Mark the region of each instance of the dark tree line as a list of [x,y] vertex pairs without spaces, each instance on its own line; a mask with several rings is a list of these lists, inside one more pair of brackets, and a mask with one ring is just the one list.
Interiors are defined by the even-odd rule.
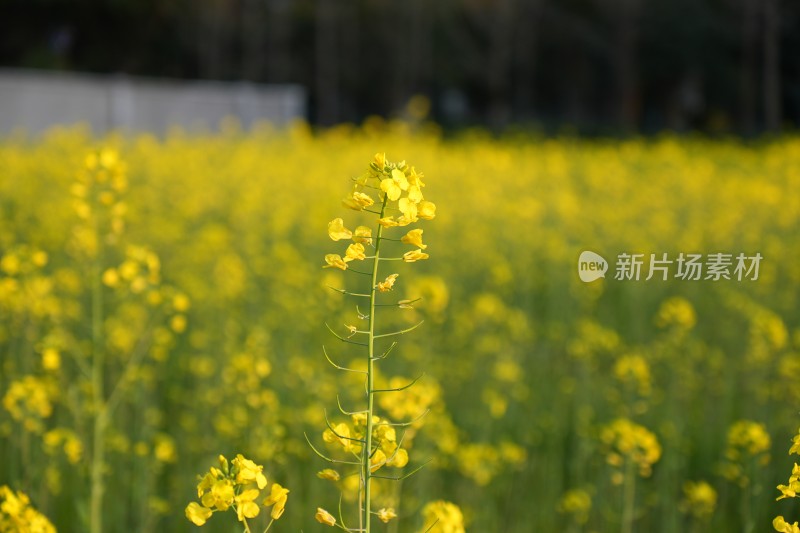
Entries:
[[360,120],[369,114],[397,115],[415,93],[430,97],[434,118],[448,125],[485,124],[498,130],[510,125],[554,127],[568,123],[588,132],[657,131],[663,129],[756,132],[796,126],[800,121],[800,3],[795,0],[0,0],[0,65],[167,77],[300,83],[309,89],[311,120],[320,124]]

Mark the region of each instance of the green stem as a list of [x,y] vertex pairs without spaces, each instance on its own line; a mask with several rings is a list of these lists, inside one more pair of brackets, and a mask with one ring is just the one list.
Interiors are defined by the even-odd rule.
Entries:
[[[376,286],[378,282],[378,274],[383,225],[378,224],[375,241],[375,250],[371,280],[370,293],[368,342],[367,377],[368,402],[367,413],[366,440],[364,452],[362,456],[362,467],[364,483],[364,507],[363,512],[365,533],[370,533],[371,515],[371,479],[370,462],[372,447],[373,414],[374,408],[374,356],[376,293]],[[383,218],[388,197],[384,196],[379,218]]]
[[624,495],[622,525],[622,533],[631,533],[633,530],[633,526],[635,506],[635,483],[636,479],[635,464],[633,460],[627,458],[626,463],[626,469],[624,483]]
[[743,529],[744,533],[751,533],[754,529],[754,523],[752,513],[752,493],[751,488],[753,481],[753,474],[754,469],[748,465],[748,481],[746,486],[742,492],[742,502],[743,524]]
[[[103,478],[104,470],[105,435],[107,423],[107,415],[104,397],[104,377],[103,322],[103,304],[101,279],[102,257],[102,244],[99,248],[95,257],[92,272],[92,304],[91,308],[92,320],[92,361],[91,376],[93,395],[93,407],[94,415],[91,472],[90,519],[90,533],[102,533],[102,511],[104,487],[104,482]],[[97,219],[95,219],[95,234],[100,242]]]

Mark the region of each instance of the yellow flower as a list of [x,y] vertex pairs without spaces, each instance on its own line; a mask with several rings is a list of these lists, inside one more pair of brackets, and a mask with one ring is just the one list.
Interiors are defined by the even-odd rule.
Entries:
[[798,431],[798,434],[793,437],[793,444],[789,450],[789,454],[796,454],[800,455],[800,431]]
[[102,277],[102,281],[106,286],[111,287],[115,287],[118,285],[120,278],[117,270],[113,268],[109,268],[103,273]]
[[397,517],[394,508],[381,508],[377,513],[378,518],[385,523],[387,523],[393,519]]
[[255,518],[260,513],[260,507],[253,500],[259,496],[259,489],[252,488],[244,491],[235,497],[237,516],[239,521],[243,522],[245,518]]
[[783,516],[777,516],[773,521],[773,526],[775,530],[781,533],[800,533],[800,526],[798,526],[798,522],[794,522],[793,524],[786,522]]
[[704,519],[710,517],[713,513],[716,506],[717,498],[717,493],[711,485],[705,481],[700,481],[694,482],[688,481],[683,485],[684,499],[681,503],[680,507],[683,512],[687,512],[700,519]]
[[336,471],[332,469],[325,469],[317,473],[318,478],[333,481],[338,481],[340,478],[340,474]]
[[[421,173],[417,173],[414,167],[411,167],[408,179],[410,186],[416,187],[420,189],[425,186],[421,179],[425,176]],[[411,194],[409,191],[409,196]]]
[[366,258],[365,254],[365,250],[364,246],[360,243],[355,243],[350,245],[349,245],[345,253],[344,261],[359,260],[363,260]]
[[266,506],[274,505],[274,506],[271,512],[271,518],[278,520],[283,514],[288,497],[289,490],[277,483],[273,483],[271,490],[271,494],[264,500],[263,504]]
[[783,493],[775,500],[780,500],[786,498],[795,498],[800,492],[800,466],[796,463],[795,463],[787,485],[778,485],[777,489]]
[[768,452],[771,445],[771,439],[763,424],[747,420],[741,420],[734,423],[730,428],[728,434],[728,448],[725,454],[731,459],[736,459],[745,454],[753,456]]
[[198,526],[203,526],[212,514],[212,510],[200,505],[196,502],[191,502],[185,509],[185,517]]
[[429,259],[429,254],[425,253],[418,249],[419,250],[415,250],[407,252],[403,256],[403,260],[406,262],[414,262],[420,260]]
[[55,533],[56,530],[48,519],[31,505],[29,497],[24,492],[16,492],[4,485],[0,487],[0,531],[6,532]]
[[400,198],[402,191],[407,190],[409,185],[408,180],[403,172],[397,169],[393,169],[390,178],[383,179],[380,184],[381,190],[386,193],[389,200],[394,201],[398,200]]
[[376,471],[386,464],[386,456],[382,450],[378,448],[373,454],[370,460],[370,471],[374,472]]
[[263,489],[267,484],[267,480],[263,473],[263,466],[255,464],[253,461],[245,458],[240,453],[232,461],[233,466],[237,468],[236,481],[237,484],[246,484],[255,481],[259,489]]
[[420,201],[418,208],[418,216],[423,219],[428,220],[432,220],[436,215],[436,207],[434,203],[427,201]]
[[206,507],[211,508],[215,508],[221,511],[227,510],[233,502],[235,496],[233,483],[228,479],[222,479],[214,482],[209,492],[205,493],[201,499],[201,503]]
[[383,170],[385,168],[386,158],[385,153],[376,153],[374,157],[374,162],[376,166],[377,166],[379,170]]
[[197,490],[198,498],[202,498],[206,491],[210,490],[214,483],[216,482],[217,478],[214,471],[219,472],[219,470],[212,468],[210,472],[205,474],[201,479],[197,486]]
[[[401,198],[398,202],[398,208],[402,213],[401,220],[410,223],[417,221],[418,209],[417,204],[412,201],[408,198]],[[399,224],[404,225],[402,222]]]
[[423,200],[423,196],[421,191],[419,187],[415,185],[410,185],[408,191],[408,199],[414,203],[417,204]]
[[797,496],[797,492],[800,487],[800,483],[791,483],[788,485],[784,485],[782,484],[777,486],[777,489],[781,491],[782,495],[776,498],[776,500],[780,500],[786,498],[793,498]]
[[639,474],[643,477],[648,477],[651,472],[651,468],[660,458],[662,450],[656,436],[644,427],[634,423],[627,419],[617,419],[601,430],[601,440],[612,449],[608,452],[607,460],[610,464],[621,463],[623,458],[634,462],[639,468]]
[[369,245],[372,243],[371,235],[373,230],[365,226],[358,226],[355,230],[352,238],[354,242]]
[[318,508],[314,518],[321,523],[330,526],[336,526],[336,519],[328,512],[322,508]]
[[175,315],[170,321],[170,326],[173,331],[177,333],[181,333],[186,330],[187,324],[187,318],[183,315]]
[[423,244],[422,239],[423,229],[415,229],[410,231],[404,236],[400,239],[404,243],[413,245],[423,250],[427,248],[427,245]]
[[50,370],[54,371],[59,369],[61,360],[59,351],[53,348],[46,348],[42,354],[42,365],[45,370]]
[[331,239],[335,241],[343,239],[349,239],[354,235],[351,231],[344,227],[342,218],[336,218],[328,223],[328,234]]
[[423,509],[424,525],[422,531],[428,531],[431,533],[465,533],[465,529],[463,523],[463,514],[458,506],[450,502],[440,500],[428,503]]
[[327,254],[325,257],[326,265],[323,265],[323,268],[338,268],[342,270],[346,270],[347,266],[346,262],[337,254]]
[[328,443],[338,442],[344,449],[346,451],[350,450],[352,446],[352,442],[350,438],[350,428],[344,423],[340,423],[333,428],[333,430],[327,428],[323,433],[323,440]]
[[399,274],[390,274],[383,282],[379,282],[377,285],[378,290],[382,292],[386,292],[391,291],[396,280]]
[[398,468],[404,468],[408,463],[408,452],[404,449],[398,449],[394,454],[390,461],[386,464]]
[[178,293],[173,297],[172,304],[175,310],[179,312],[184,312],[188,310],[191,306],[191,302],[187,295],[182,293]]
[[557,507],[558,513],[571,515],[578,523],[583,524],[587,522],[589,517],[589,513],[592,505],[591,495],[586,490],[577,488],[569,490],[563,494]]
[[384,227],[395,227],[399,225],[399,223],[393,219],[391,216],[387,217],[380,218],[377,223]]
[[343,199],[342,204],[347,208],[359,211],[374,204],[374,200],[369,195],[356,191],[355,191]]

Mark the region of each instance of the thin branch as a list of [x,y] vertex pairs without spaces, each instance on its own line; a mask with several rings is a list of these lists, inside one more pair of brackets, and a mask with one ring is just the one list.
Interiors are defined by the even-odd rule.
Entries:
[[366,440],[354,438],[348,437],[341,435],[334,429],[329,420],[327,416],[327,412],[328,411],[324,410],[324,416],[326,424],[331,431],[332,431],[335,436],[341,439],[352,441],[364,444]]
[[407,389],[414,385],[420,379],[425,375],[423,372],[422,374],[409,383],[401,387],[396,388],[384,389],[373,389],[373,393],[397,392]]
[[393,332],[383,334],[375,335],[374,334],[374,338],[382,338],[392,336],[401,335],[407,333],[416,329],[425,321],[423,320],[412,326],[406,329]]
[[351,296],[369,298],[370,296],[369,294],[353,293],[346,290],[333,287],[328,285],[327,287],[339,293]]
[[439,518],[437,518],[430,527],[427,528],[424,533],[429,533],[433,528],[439,521]]
[[358,466],[362,466],[360,462],[338,460],[329,458],[317,450],[311,442],[306,433],[304,431],[304,436],[308,444],[315,453],[321,458],[331,463],[338,464],[346,464]]
[[349,340],[348,338],[345,338],[336,333],[326,322],[325,324],[326,326],[333,335],[340,340],[347,343],[363,346],[368,346],[368,344]]
[[429,408],[412,420],[405,422],[400,423],[394,422],[385,422],[381,421],[376,425],[385,425],[395,427],[407,427],[412,425],[420,420],[426,416],[431,410]]
[[368,410],[356,411],[351,412],[344,410],[341,404],[340,399],[338,393],[337,396],[337,404],[341,413],[347,416],[351,416],[357,414],[363,414],[368,412]]
[[419,297],[412,300],[403,300],[402,303],[398,302],[397,303],[385,304],[375,304],[375,306],[380,306],[395,307],[393,306],[401,307],[410,305],[419,301],[423,298]]
[[392,476],[372,475],[373,479],[374,478],[386,479],[396,481],[401,481],[417,473],[423,468],[432,462],[432,459],[427,461],[408,473],[401,476],[396,477]]
[[325,346],[323,345],[322,349],[325,356],[328,362],[334,367],[340,370],[356,373],[366,374],[366,371],[359,370],[343,367],[333,362],[327,353]]
[[[405,437],[406,433],[404,432],[399,440],[396,444],[395,450],[390,457],[384,459],[384,461],[378,465],[376,469],[388,464],[395,458],[400,450]],[[370,454],[370,459],[376,453],[380,446],[376,446],[375,450]]]
[[397,346],[398,342],[397,341],[393,341],[389,348],[381,355],[373,358],[373,360],[379,360],[384,359],[388,356],[395,346]]

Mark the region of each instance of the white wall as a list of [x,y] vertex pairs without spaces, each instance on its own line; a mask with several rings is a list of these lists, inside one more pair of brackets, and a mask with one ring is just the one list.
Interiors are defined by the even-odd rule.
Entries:
[[31,134],[37,134],[56,124],[89,123],[93,133],[102,133],[112,129],[165,133],[171,125],[179,125],[190,130],[206,127],[216,129],[221,119],[232,116],[237,117],[245,128],[249,128],[254,122],[266,120],[278,125],[300,118],[306,118],[306,90],[298,85],[260,85],[247,83],[198,81],[167,81],[152,79],[52,72],[0,69],[0,136],[20,128]]

